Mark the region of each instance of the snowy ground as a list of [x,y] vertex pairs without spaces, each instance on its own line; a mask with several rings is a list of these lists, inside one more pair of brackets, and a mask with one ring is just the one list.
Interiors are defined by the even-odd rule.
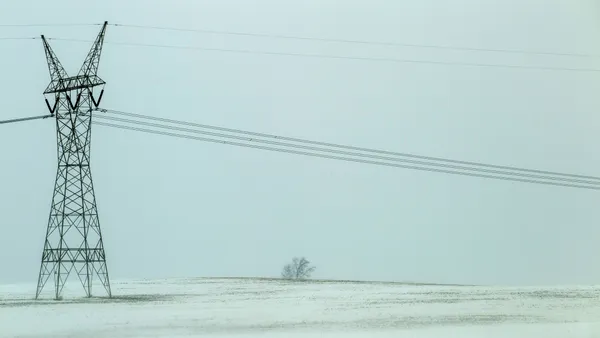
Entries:
[[97,298],[87,299],[79,297],[79,282],[73,279],[66,289],[64,301],[42,300],[32,301],[33,285],[0,285],[0,337],[227,337],[310,337],[390,338],[395,337],[482,337],[499,338],[542,337],[546,338],[589,337],[600,337],[600,287],[506,288],[492,287],[442,286],[421,286],[384,283],[319,282],[294,283],[264,279],[197,279],[113,282],[114,297],[110,299]]

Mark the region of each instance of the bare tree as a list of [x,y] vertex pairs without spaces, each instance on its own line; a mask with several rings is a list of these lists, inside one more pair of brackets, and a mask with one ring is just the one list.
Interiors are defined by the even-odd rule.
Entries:
[[294,256],[291,263],[286,264],[283,269],[281,274],[282,278],[286,279],[295,280],[301,280],[305,279],[310,278],[312,273],[315,269],[315,267],[310,265],[310,263],[307,259],[303,257],[299,258]]

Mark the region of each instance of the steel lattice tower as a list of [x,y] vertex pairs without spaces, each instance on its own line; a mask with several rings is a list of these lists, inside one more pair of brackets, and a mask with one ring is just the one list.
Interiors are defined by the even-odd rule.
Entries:
[[[105,22],[100,32],[77,75],[69,77],[43,35],[42,38],[51,79],[50,83],[44,93],[48,108],[56,120],[58,157],[58,167],[36,293],[36,300],[51,277],[54,281],[56,298],[58,299],[72,270],[78,275],[88,297],[92,296],[92,280],[95,272],[110,298],[111,292],[104,248],[98,215],[90,167],[90,149],[92,118],[92,112],[98,107],[104,91],[103,87],[105,83],[97,74],[107,23]],[[94,90],[98,87],[102,88],[97,101],[94,97]],[[48,97],[54,98],[54,105],[49,104]]]

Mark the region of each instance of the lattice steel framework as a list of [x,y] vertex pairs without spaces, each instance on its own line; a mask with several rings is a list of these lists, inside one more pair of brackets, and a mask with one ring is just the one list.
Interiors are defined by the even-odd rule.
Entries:
[[[90,152],[92,113],[98,107],[104,91],[103,87],[105,83],[97,74],[107,23],[105,22],[100,32],[77,75],[69,77],[47,41],[42,34],[42,39],[50,73],[51,81],[44,93],[48,108],[56,120],[58,157],[58,167],[36,293],[36,300],[51,277],[54,283],[54,292],[57,299],[61,296],[63,288],[73,269],[78,276],[88,297],[92,297],[92,280],[95,273],[109,296],[111,291],[104,247],[98,214],[90,166]],[[94,89],[102,88],[96,101],[94,95]],[[54,105],[49,104],[48,98],[54,98]]]

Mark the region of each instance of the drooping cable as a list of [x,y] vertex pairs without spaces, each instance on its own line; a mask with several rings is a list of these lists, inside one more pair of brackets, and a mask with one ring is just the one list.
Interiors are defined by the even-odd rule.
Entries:
[[21,122],[40,119],[45,119],[51,117],[53,117],[53,115],[49,114],[48,115],[36,116],[33,117],[19,118],[7,120],[2,120],[1,119],[0,124],[5,124]]
[[[336,149],[340,149],[356,151],[367,153],[393,156],[397,158],[411,158],[428,161],[431,163],[449,163],[467,166],[474,168],[484,168],[497,169],[505,171],[510,171],[570,178],[592,180],[591,184],[600,184],[600,177],[540,170],[523,168],[511,166],[496,165],[477,162],[457,160],[437,157],[427,156],[368,148],[351,146],[334,143],[315,141],[306,139],[289,137],[271,134],[261,133],[238,129],[221,127],[178,120],[156,117],[152,116],[109,109],[102,109],[103,112],[142,119],[155,121],[197,128],[221,131],[231,133],[235,135],[246,135],[255,137],[313,145]],[[102,118],[102,115],[95,116]]]
[[[600,55],[588,53],[577,53],[546,51],[538,51],[521,49],[476,47],[433,44],[366,40],[356,39],[330,38],[325,37],[309,36],[288,35],[284,34],[263,33],[212,29],[171,27],[163,26],[120,23],[113,23],[108,25],[118,28],[128,28],[146,30],[195,33],[217,35],[241,36],[243,37],[264,38],[335,43],[379,46],[392,47],[402,47],[432,49],[475,52],[496,53],[531,55],[567,57],[592,58],[600,58]],[[40,24],[0,24],[0,27],[73,27],[96,26],[102,25],[102,23],[42,23]]]
[[40,24],[0,24],[0,27],[75,27],[92,26],[96,26],[101,24],[85,23],[42,23]]
[[[575,187],[585,187],[591,189],[600,189],[600,178],[596,177],[512,167],[488,165],[481,163],[441,159],[443,161],[420,161],[408,159],[401,156],[384,156],[378,155],[374,152],[364,151],[359,152],[342,150],[334,146],[370,150],[363,148],[332,144],[334,147],[306,145],[302,141],[314,144],[319,142],[292,138],[296,143],[291,142],[284,137],[267,134],[261,134],[280,139],[276,141],[269,140],[257,133],[242,131],[243,133],[236,133],[236,129],[208,126],[218,128],[227,129],[230,134],[167,125],[165,121],[155,123],[105,116],[96,113],[96,118],[103,120],[118,122],[118,124],[98,122],[102,125],[158,134],[226,144],[240,146],[244,144],[253,148],[268,150],[288,152],[301,155],[313,155],[319,157],[338,159],[344,158],[349,161],[356,160],[361,163],[378,164],[384,163],[396,167],[472,176],[488,178],[494,178],[522,182]],[[471,163],[476,165],[456,165],[444,163],[444,161]],[[205,135],[211,137],[200,137],[186,134],[190,133]],[[487,168],[490,167],[509,168],[502,170]],[[169,120],[183,123],[189,126],[190,122]],[[403,155],[402,153],[386,152],[387,153]],[[252,133],[251,137],[242,135]],[[156,128],[160,130],[149,129],[145,127]],[[418,157],[419,155],[407,154]],[[264,144],[269,146],[257,145]]]
[[12,40],[36,40],[41,38],[35,37],[0,37],[0,40],[7,40],[5,41]]
[[502,53],[532,55],[559,56],[590,58],[600,58],[600,55],[579,53],[567,53],[513,49],[472,47],[441,45],[394,42],[375,41],[352,39],[340,39],[316,37],[287,35],[279,34],[253,33],[248,32],[206,29],[191,29],[183,28],[145,25],[125,24],[118,23],[110,25],[116,27],[152,30],[157,30],[177,32],[184,32],[208,34],[227,35],[264,38],[283,39],[306,41],[326,42],[369,45],[374,45],[392,47],[405,47],[435,49],[462,51]]
[[[443,66],[486,68],[500,68],[516,70],[533,70],[548,71],[571,72],[596,73],[600,72],[600,69],[594,68],[584,68],[537,66],[531,66],[508,64],[482,63],[474,62],[459,62],[395,58],[379,57],[366,57],[342,55],[299,53],[270,51],[245,49],[208,48],[208,47],[155,44],[127,42],[121,42],[105,41],[106,44],[125,46],[189,50],[244,54],[264,55],[271,56],[296,57],[317,59],[342,60],[378,62],[401,64],[423,64]],[[72,42],[82,42],[89,43],[94,41],[88,40],[65,38],[49,38],[49,40]]]
[[217,143],[236,146],[293,154],[298,155],[317,157],[342,161],[353,162],[375,165],[434,172],[492,179],[547,185],[558,186],[582,189],[600,190],[600,187],[591,185],[581,185],[529,179],[481,174],[462,171],[458,171],[407,165],[367,160],[342,156],[338,156],[280,148],[264,146],[240,142],[236,142],[195,136],[161,131],[137,127],[94,121],[93,124],[106,127],[121,129],[173,137],[200,141]]

